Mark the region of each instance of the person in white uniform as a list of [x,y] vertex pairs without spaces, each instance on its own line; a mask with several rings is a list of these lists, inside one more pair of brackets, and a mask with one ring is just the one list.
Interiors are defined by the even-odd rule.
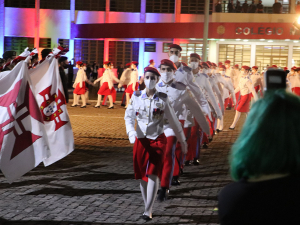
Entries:
[[131,64],[131,71],[132,69],[130,76],[130,82],[129,82],[127,87],[125,91],[126,93],[126,104],[125,108],[127,108],[129,103],[130,98],[132,95],[134,91],[138,90],[139,84],[138,70],[137,67],[139,63],[137,61],[133,61]]
[[[182,127],[176,116],[175,112],[171,105],[167,94],[156,91],[156,85],[159,79],[160,75],[156,68],[150,67],[146,67],[144,70],[145,74],[144,81],[147,88],[142,91],[135,91],[125,112],[125,117],[126,131],[129,137],[130,143],[134,144],[133,151],[133,161],[135,174],[135,178],[141,180],[140,187],[145,206],[145,209],[142,218],[147,221],[152,219],[152,208],[156,197],[162,170],[164,153],[166,145],[166,138],[163,132],[170,127],[174,132],[177,138],[182,142],[182,146],[186,146],[185,138],[184,136]],[[135,131],[135,120],[137,120],[137,125]]]
[[[158,92],[167,94],[169,99],[170,103],[174,110],[177,118],[179,119],[179,116],[183,114],[183,105],[186,105],[195,117],[196,120],[205,131],[209,132],[208,124],[204,115],[201,110],[199,104],[187,93],[185,85],[174,80],[174,74],[177,68],[173,62],[167,59],[162,59],[160,67],[161,77],[159,81],[156,86],[156,89]],[[173,130],[170,128],[165,130],[165,135],[167,138],[167,142],[161,181],[161,189],[159,193],[158,200],[161,201],[166,200],[168,191],[171,185],[171,181],[174,169],[175,163],[179,163],[180,159],[175,159],[175,154],[177,139]],[[188,147],[184,146],[184,150]],[[183,154],[187,154],[184,151]],[[180,142],[183,143],[182,139]],[[180,172],[178,170],[177,174]],[[179,165],[176,167],[179,168]]]
[[262,80],[261,75],[262,74],[258,73],[258,68],[257,66],[253,66],[252,69],[250,77],[251,80],[254,88],[257,94],[259,93],[257,92],[260,92],[260,96],[263,97],[263,92],[264,88]]

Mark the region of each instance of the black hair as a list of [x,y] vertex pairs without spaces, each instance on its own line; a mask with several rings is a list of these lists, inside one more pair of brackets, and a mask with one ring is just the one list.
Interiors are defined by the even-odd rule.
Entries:
[[61,56],[58,60],[59,64],[65,61],[66,60],[68,60],[68,58],[64,56]]
[[48,56],[51,51],[52,53],[52,49],[44,49],[41,51],[41,55],[43,59],[44,58]]

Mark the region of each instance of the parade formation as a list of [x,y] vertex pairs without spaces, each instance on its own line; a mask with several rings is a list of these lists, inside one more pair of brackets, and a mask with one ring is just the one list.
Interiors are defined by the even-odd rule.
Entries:
[[[144,73],[138,75],[138,61],[128,62],[119,80],[111,70],[113,62],[107,61],[103,62],[104,73],[92,82],[88,78],[85,72],[85,64],[80,61],[75,62],[78,70],[73,87],[73,103],[71,107],[87,108],[88,92],[87,86],[100,82],[97,104],[92,107],[100,108],[102,96],[107,97],[110,104],[108,109],[113,109],[117,94],[113,84],[118,83],[118,88],[125,88],[122,100],[122,105],[125,109],[125,121],[128,138],[133,147],[133,160],[135,179],[140,180],[140,188],[145,207],[142,218],[147,221],[152,219],[153,206],[156,199],[160,202],[168,200],[168,195],[174,185],[180,185],[180,175],[184,173],[184,167],[193,165],[198,166],[201,155],[201,148],[207,148],[217,134],[225,129],[234,130],[242,113],[248,114],[252,104],[263,96],[264,84],[264,71],[259,72],[257,66],[239,65],[231,66],[231,61],[219,62],[204,62],[199,54],[195,53],[190,54],[188,65],[180,61],[182,47],[177,44],[170,44],[168,54],[169,58],[160,60],[156,69],[154,61],[150,60],[149,65],[143,69]],[[2,58],[6,60],[0,70],[0,113],[5,119],[1,122],[0,139],[1,161],[1,170],[7,179],[12,182],[37,166],[40,162],[44,162],[45,166],[52,164],[71,153],[74,148],[74,140],[72,130],[67,112],[65,82],[60,76],[60,63],[66,60],[63,55],[68,50],[61,47],[42,53],[43,60],[37,62],[33,61],[38,51],[26,49],[19,57],[14,51],[5,52]],[[287,85],[290,92],[300,95],[300,67],[292,67],[291,72],[287,72]],[[224,127],[223,123],[226,110],[235,110],[235,116],[230,127]],[[19,172],[11,168],[19,164]],[[25,140],[25,146],[17,144]],[[82,100],[82,105],[78,104],[80,96]],[[20,116],[27,121],[17,120]],[[271,68],[278,68],[275,64]]]

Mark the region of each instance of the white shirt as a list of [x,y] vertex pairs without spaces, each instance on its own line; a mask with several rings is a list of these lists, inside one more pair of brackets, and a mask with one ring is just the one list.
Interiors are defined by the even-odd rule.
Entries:
[[83,81],[84,83],[87,79],[86,73],[85,72],[83,68],[82,67],[78,69],[77,75],[75,80],[74,85],[75,86],[79,83],[80,88],[82,88]]
[[234,69],[231,67],[227,68],[229,69],[226,68],[226,73],[225,71],[226,76],[230,77],[231,79],[232,84],[234,84],[235,76]]
[[240,95],[246,95],[250,93],[252,93],[254,97],[255,100],[259,99],[258,98],[252,83],[249,77],[250,76],[245,75],[243,76],[241,76],[238,87],[235,89],[235,93],[239,92],[240,90]]
[[109,68],[105,70],[102,77],[98,78],[95,82],[101,81],[101,84],[107,82],[110,90],[111,88],[112,90],[113,85],[113,81],[114,79],[117,83],[118,82],[120,81],[116,78],[111,70],[111,68],[110,70]]
[[289,73],[287,77],[287,78],[290,82],[291,88],[300,87],[300,75],[298,73],[294,72],[294,74]]
[[[185,108],[188,108],[195,117],[198,123],[203,130],[204,132],[208,132],[209,134],[209,126],[205,117],[198,103],[188,94],[186,90],[186,86],[184,84],[174,81],[170,84],[166,84],[160,79],[156,86],[156,90],[163,93],[167,94],[171,105],[173,108],[177,117],[178,118],[185,113]],[[166,130],[165,129],[165,134],[167,137],[170,136],[174,136],[174,132],[170,129]]]
[[240,80],[241,75],[240,71],[237,69],[233,69],[233,76],[234,74],[233,78],[233,82],[234,88],[237,87],[237,86],[239,82],[239,78]]
[[229,77],[225,77],[218,73],[213,74],[215,75],[216,81],[218,85],[223,97],[223,101],[227,98],[229,97],[229,92],[230,92],[234,102],[234,104],[236,104],[236,100],[234,91],[234,87],[233,86],[230,78]]
[[220,118],[222,117],[222,113],[219,107],[217,102],[213,91],[211,85],[209,81],[209,78],[207,74],[197,72],[199,73],[195,74],[194,75],[194,79],[196,83],[201,89],[205,91],[207,95],[207,99],[212,105],[216,113],[218,118]]
[[254,87],[258,86],[259,84],[262,91],[263,89],[262,78],[260,73],[254,73],[256,74],[252,74],[251,73],[250,78]]
[[128,86],[132,84],[132,88],[135,90],[136,90],[135,85],[136,87],[136,82],[138,82],[138,70],[136,69],[130,69],[132,70],[130,74],[130,83],[129,81]]
[[176,117],[174,110],[171,106],[166,94],[157,92],[150,98],[146,95],[146,90],[141,91],[136,91],[132,96],[129,104],[125,112],[125,118],[126,131],[128,135],[130,131],[134,131],[135,120],[137,120],[137,126],[136,130],[137,134],[137,138],[146,138],[154,140],[160,135],[164,133],[164,129],[171,127],[176,135],[176,136],[180,142],[184,142],[185,138],[183,130],[180,122]]
[[209,80],[213,91],[217,100],[220,105],[222,113],[223,116],[225,111],[224,107],[224,103],[221,92],[220,91],[218,86],[217,79],[215,76],[216,75],[211,75],[210,77],[209,75]]
[[128,85],[130,83],[131,77],[131,68],[128,68],[124,70],[120,78],[120,84],[123,85]]
[[178,82],[185,84],[190,91],[194,96],[196,101],[200,104],[201,108],[205,115],[206,115],[210,116],[210,112],[209,105],[204,94],[200,89],[198,85],[194,82],[193,81],[194,77],[192,73],[192,69],[189,67],[184,66],[181,64],[176,71],[174,75],[174,79]]

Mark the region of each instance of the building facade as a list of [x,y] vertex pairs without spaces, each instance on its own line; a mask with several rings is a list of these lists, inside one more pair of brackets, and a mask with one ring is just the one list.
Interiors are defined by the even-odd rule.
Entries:
[[[188,62],[190,53],[196,52],[202,56],[203,48],[204,7],[205,0],[50,0],[0,0],[0,55],[7,50],[15,50],[20,54],[26,46],[35,47],[40,51],[45,48],[57,47],[58,43],[68,46],[70,50],[68,54],[69,59],[80,60],[88,63],[97,62],[101,65],[104,60],[111,60],[116,67],[121,63],[125,64],[131,61],[139,61],[139,69],[141,74],[144,67],[148,65],[149,59],[154,59],[158,64],[160,60],[167,57],[168,46],[172,43],[180,44],[183,49],[181,61]],[[300,66],[300,32],[294,28],[292,24],[297,18],[295,0],[281,0],[284,9],[281,14],[275,14],[269,13],[274,1],[270,0],[262,1],[265,6],[264,13],[227,13],[227,1],[222,2],[222,12],[213,12],[217,1],[207,0],[210,4],[209,31],[208,60],[214,62],[223,62],[228,59],[234,64],[246,64],[251,66],[256,65],[262,70],[267,66],[275,64],[282,67]]]

